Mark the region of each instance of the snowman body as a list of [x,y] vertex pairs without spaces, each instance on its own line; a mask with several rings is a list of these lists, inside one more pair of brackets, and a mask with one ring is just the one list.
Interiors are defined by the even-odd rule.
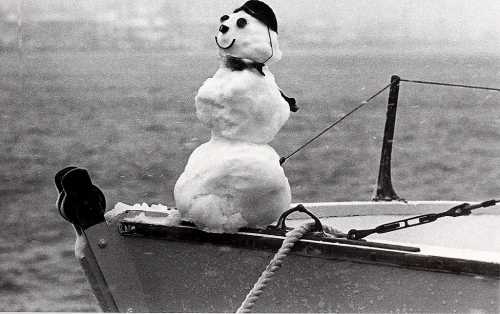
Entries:
[[222,66],[213,77],[206,80],[199,90],[195,100],[198,118],[210,129],[213,137],[221,137],[248,142],[263,144],[270,142],[289,118],[290,112],[288,104],[281,95],[279,89],[271,72],[264,68],[265,77],[252,70],[233,71]]
[[[183,217],[192,221],[201,229],[211,232],[235,232],[242,227],[265,227],[277,219],[282,212],[289,208],[291,200],[290,186],[279,161],[279,156],[272,147],[268,145],[290,116],[289,105],[282,96],[273,76],[263,61],[277,60],[280,56],[276,34],[271,32],[259,21],[242,10],[224,18],[225,25],[239,21],[244,17],[249,34],[232,34],[234,41],[220,31],[216,39],[222,64],[212,78],[206,80],[199,90],[195,100],[197,118],[211,130],[211,139],[194,150],[189,159],[183,172],[176,183],[174,190],[176,205]],[[246,68],[235,69],[228,66],[227,58],[240,58],[242,64],[251,64]],[[251,66],[255,62],[259,63],[260,67]]]

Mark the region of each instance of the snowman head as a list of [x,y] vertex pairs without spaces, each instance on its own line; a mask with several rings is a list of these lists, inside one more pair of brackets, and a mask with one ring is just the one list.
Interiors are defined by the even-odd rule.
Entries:
[[221,25],[215,39],[221,57],[229,56],[251,60],[255,62],[268,64],[280,60],[282,54],[279,48],[277,33],[277,22],[273,11],[266,3],[256,0],[250,0],[230,14],[221,16],[220,21]]

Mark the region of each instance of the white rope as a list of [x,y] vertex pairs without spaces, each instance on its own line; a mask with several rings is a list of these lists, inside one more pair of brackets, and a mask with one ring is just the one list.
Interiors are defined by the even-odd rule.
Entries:
[[[314,221],[309,223],[306,223],[288,232],[280,248],[261,275],[250,291],[241,305],[237,310],[236,313],[249,313],[274,276],[281,267],[284,260],[293,247],[303,236],[309,232],[317,225]],[[345,234],[338,230],[328,226],[323,226],[324,231],[334,236],[345,236]]]

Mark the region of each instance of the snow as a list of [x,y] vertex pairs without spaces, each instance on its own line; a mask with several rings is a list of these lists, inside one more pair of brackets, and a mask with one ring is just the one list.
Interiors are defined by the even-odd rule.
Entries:
[[181,215],[177,210],[173,210],[172,212],[165,216],[160,217],[156,216],[148,216],[146,212],[142,212],[138,215],[134,217],[127,217],[126,220],[128,222],[148,224],[154,225],[169,226],[176,226],[180,224],[181,220]]
[[[230,56],[245,59],[246,64],[250,61],[268,64],[281,58],[276,32],[268,29],[263,23],[244,12],[240,11],[229,15],[228,19],[221,23],[227,27],[227,32],[217,32],[216,42],[219,47],[220,67],[214,75],[203,83],[195,98],[196,114],[200,121],[211,130],[211,139],[194,150],[174,188],[174,195],[176,206],[184,219],[191,220],[200,228],[208,232],[229,233],[235,232],[242,227],[265,227],[275,221],[281,213],[289,208],[291,200],[290,185],[279,163],[279,156],[269,144],[290,116],[290,107],[283,98],[272,74],[265,64],[262,68],[264,75],[253,69],[232,70],[226,67],[224,59]],[[237,26],[236,21],[242,18],[247,20],[245,27]]]
[[176,209],[167,207],[167,206],[159,204],[153,204],[150,206],[146,203],[130,205],[120,202],[118,202],[113,209],[105,213],[105,219],[108,224],[112,224],[116,222],[127,213],[136,211],[135,212],[139,213],[135,216],[127,216],[126,221],[131,222],[142,223],[158,225],[171,226],[179,225],[181,221],[181,213]]
[[208,142],[203,144],[194,151],[189,159],[184,172],[178,180],[175,187],[174,192],[177,207],[183,216],[193,221],[198,227],[211,232],[236,232],[238,228],[246,226],[257,227],[264,227],[276,220],[283,211],[290,207],[291,195],[289,184],[282,168],[279,164],[279,156],[271,146],[229,140],[220,138],[213,138]]
[[270,142],[288,119],[290,114],[289,106],[282,96],[271,72],[265,67],[265,76],[249,71],[234,71],[221,67],[212,78],[207,79],[199,90],[195,100],[197,117],[211,130],[214,137],[223,137],[248,142],[264,144]]

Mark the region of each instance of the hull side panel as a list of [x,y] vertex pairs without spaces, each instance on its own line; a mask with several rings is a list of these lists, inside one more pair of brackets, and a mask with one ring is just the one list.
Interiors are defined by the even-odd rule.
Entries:
[[[101,224],[88,230],[89,245],[95,253],[95,258],[100,266],[120,311],[187,312],[234,312],[273,256],[273,251],[215,245],[207,243],[195,243],[139,237],[121,236],[114,228]],[[267,288],[254,309],[259,312],[388,312],[397,310],[407,312],[465,312],[474,311],[495,312],[499,311],[499,281],[494,278],[439,272],[434,272],[358,262],[339,258],[323,258],[320,252],[309,251],[307,257],[294,254],[288,256],[282,268]],[[96,245],[104,239],[107,244],[103,249]]]

